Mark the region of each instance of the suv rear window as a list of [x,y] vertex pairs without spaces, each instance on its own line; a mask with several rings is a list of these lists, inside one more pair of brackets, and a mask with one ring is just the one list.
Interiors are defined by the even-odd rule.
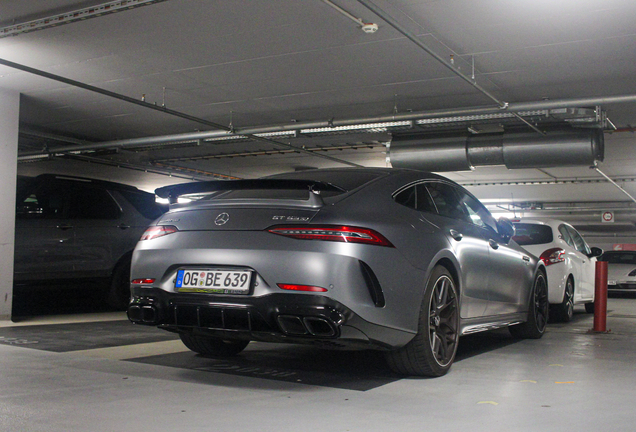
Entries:
[[629,252],[607,252],[598,260],[605,261],[611,264],[631,264],[636,265],[636,252],[631,253]]
[[117,190],[133,207],[147,219],[156,219],[162,215],[167,210],[167,206],[162,206],[156,202],[153,194],[137,191],[122,189]]
[[526,245],[530,245],[551,243],[553,240],[553,235],[551,227],[545,225],[522,223],[514,223],[515,229],[515,234],[512,238],[515,242],[522,246]]

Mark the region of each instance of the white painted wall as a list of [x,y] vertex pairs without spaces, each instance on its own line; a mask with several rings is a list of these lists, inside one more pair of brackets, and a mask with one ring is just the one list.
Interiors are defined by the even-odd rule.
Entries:
[[0,204],[0,259],[0,320],[6,320],[11,318],[13,287],[13,274],[15,222],[15,204],[17,165],[18,132],[19,124],[19,108],[20,96],[18,92],[0,89]]

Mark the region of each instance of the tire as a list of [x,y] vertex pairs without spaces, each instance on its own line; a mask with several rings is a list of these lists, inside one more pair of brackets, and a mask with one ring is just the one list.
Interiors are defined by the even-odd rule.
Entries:
[[205,356],[212,357],[230,357],[239,353],[245,349],[250,342],[247,340],[225,340],[212,337],[196,336],[186,333],[179,333],[181,340],[188,349]]
[[459,307],[457,291],[455,287],[455,283],[450,273],[445,267],[438,265],[433,270],[426,287],[419,317],[418,332],[410,342],[401,348],[385,353],[386,360],[391,370],[402,375],[438,377],[447,373],[451,366],[456,354],[459,336]]
[[555,306],[554,310],[556,319],[561,322],[569,322],[572,320],[574,313],[574,283],[573,278],[569,277],[566,283],[563,300],[561,304]]
[[106,299],[106,303],[111,307],[117,310],[126,310],[129,303],[131,295],[130,286],[131,258],[130,256],[116,265],[115,269],[114,269],[109,290]]
[[592,303],[585,303],[585,309],[586,313],[591,314],[595,313],[594,312],[595,307],[594,306],[594,302],[590,302]]
[[547,282],[546,277],[543,271],[537,271],[533,284],[532,295],[530,300],[527,321],[510,327],[509,330],[512,336],[516,338],[531,339],[538,339],[542,337],[546,329],[549,311]]

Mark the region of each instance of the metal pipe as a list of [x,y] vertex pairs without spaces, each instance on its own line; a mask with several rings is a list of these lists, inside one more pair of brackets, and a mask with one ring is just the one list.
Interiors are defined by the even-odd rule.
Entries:
[[[152,104],[77,81],[73,80],[23,65],[0,58],[0,64],[9,67],[67,84],[130,103],[202,124],[218,129],[223,133],[227,133],[231,135],[235,134],[230,127],[199,118],[160,106]],[[361,165],[339,159],[328,155],[312,153],[288,144],[269,139],[248,134],[249,138],[259,141],[286,148],[291,148],[296,151],[351,166],[360,167]],[[83,151],[90,147],[98,145],[99,144],[88,144],[90,145],[69,147],[55,149],[55,153],[70,151]],[[38,153],[26,153],[20,156],[31,156]],[[95,149],[100,148],[102,149],[111,147],[105,146],[92,148]],[[124,146],[118,144],[115,148]]]
[[344,9],[330,1],[331,0],[323,0],[323,2],[332,7],[340,13],[350,19],[356,23],[361,26],[365,24],[362,19],[356,17]]
[[183,113],[126,96],[77,81],[36,69],[0,58],[0,64],[6,66],[56,81],[93,92],[124,101],[171,115],[216,128],[217,129],[229,130],[228,127]]
[[366,7],[386,22],[405,37],[410,40],[434,58],[453,73],[468,83],[497,104],[501,108],[506,108],[507,103],[500,100],[470,78],[459,71],[449,62],[426,45],[412,33],[400,24],[392,17],[372,2],[367,0],[359,0],[357,1]]
[[[500,113],[502,109],[498,107],[485,106],[459,108],[384,115],[382,116],[322,121],[313,121],[264,126],[239,128],[234,130],[234,135],[247,135],[315,128],[345,126],[359,124],[442,117],[474,115]],[[115,148],[122,148],[183,141],[194,141],[229,136],[233,135],[225,131],[218,130],[149,137],[101,142],[78,146],[68,146],[51,149],[48,153],[60,153],[70,151],[85,151]],[[636,102],[636,94],[593,98],[566,99],[513,103],[509,104],[507,110],[513,112],[569,107],[592,106],[603,104],[632,102]],[[24,152],[17,158],[45,154],[49,154],[44,152]]]
[[596,166],[594,166],[594,169],[616,187],[633,201],[636,202],[636,198],[635,198],[619,185],[608,176],[604,173]]
[[[507,109],[509,104],[499,99],[477,83],[474,78],[474,57],[473,60],[473,77],[468,77],[455,68],[454,65],[435,52],[425,44],[412,33],[404,27],[395,19],[372,2],[367,0],[357,0],[362,4],[390,25],[396,30],[434,58],[453,73],[469,84],[496,103],[500,109]],[[512,114],[536,132],[544,136],[545,133],[516,113]]]

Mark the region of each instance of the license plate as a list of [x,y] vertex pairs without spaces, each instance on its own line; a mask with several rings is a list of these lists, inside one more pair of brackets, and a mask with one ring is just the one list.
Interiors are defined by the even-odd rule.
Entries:
[[176,279],[175,286],[179,292],[219,293],[226,294],[248,294],[251,284],[252,270],[237,270],[193,269],[178,270]]

